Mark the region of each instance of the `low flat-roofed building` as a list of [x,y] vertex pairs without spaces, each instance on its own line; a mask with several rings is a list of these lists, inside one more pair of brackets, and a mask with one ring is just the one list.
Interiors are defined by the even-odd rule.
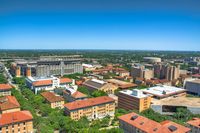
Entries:
[[92,79],[85,81],[82,85],[86,87],[91,91],[99,90],[102,91],[106,92],[108,94],[114,94],[115,90],[119,89],[118,88],[117,86],[110,83],[104,82],[106,81],[95,79]]
[[14,96],[3,96],[5,97],[1,97],[0,100],[0,112],[1,114],[6,113],[20,111],[20,105]]
[[106,80],[107,82],[117,86],[121,89],[125,89],[130,88],[137,87],[137,85],[132,83],[119,80],[115,79],[110,79]]
[[64,99],[62,97],[58,96],[57,97],[54,93],[50,92],[42,92],[41,94],[45,99],[47,102],[48,103],[50,104],[51,108],[63,108],[64,103]]
[[196,114],[200,114],[200,98],[188,97],[183,96],[181,97],[170,97],[162,99],[152,99],[151,104],[152,102],[151,107],[154,111],[159,113],[161,114],[165,114],[169,115],[175,113],[177,110],[177,108],[187,108],[191,113]]
[[11,92],[12,86],[8,84],[0,84],[0,96],[6,96],[11,95]]
[[193,118],[193,119],[187,122],[188,127],[191,129],[190,133],[199,133],[200,131],[200,118]]
[[186,90],[184,89],[171,86],[161,85],[157,85],[159,86],[152,87],[145,89],[141,90],[144,92],[142,93],[154,95],[152,96],[155,98],[161,99],[164,98],[171,96],[173,96],[177,95],[175,96],[181,95],[179,96],[186,95]]
[[71,88],[67,88],[69,89],[63,90],[63,97],[64,97],[66,101],[71,102],[79,100],[83,100],[87,98],[87,95],[84,94],[78,91]]
[[145,110],[149,108],[150,106],[151,101],[151,97],[150,95],[142,94],[144,93],[140,90],[135,89],[131,90],[124,90],[119,92],[118,95],[118,108],[121,108],[127,110],[136,110],[140,112]]
[[68,78],[64,78],[50,77],[44,77],[46,78],[42,77],[38,78],[39,77],[27,77],[26,79],[26,83],[29,88],[35,92],[35,94],[39,93],[37,92],[43,90],[49,91],[53,91],[55,88],[62,87],[68,87],[70,83],[71,85],[73,81],[72,80]]
[[130,114],[123,115],[119,117],[120,128],[124,130],[124,133],[189,133],[190,129],[179,124],[167,120],[160,123],[157,122],[149,119],[145,117],[139,115],[133,112],[134,113],[128,113]]
[[16,112],[12,112],[8,113],[0,114],[0,132],[5,133],[19,133],[17,132],[24,133],[33,133],[33,118],[32,114],[28,111],[18,111]]
[[114,117],[115,109],[115,100],[107,96],[100,96],[102,97],[90,98],[88,99],[71,102],[64,105],[65,114],[69,116],[70,116],[71,119],[75,120],[79,120],[81,117],[86,116],[89,120],[98,119],[105,118],[103,117],[109,116]]
[[189,79],[191,80],[186,80],[184,83],[184,87],[187,91],[187,92],[191,94],[198,95],[200,96],[200,79]]

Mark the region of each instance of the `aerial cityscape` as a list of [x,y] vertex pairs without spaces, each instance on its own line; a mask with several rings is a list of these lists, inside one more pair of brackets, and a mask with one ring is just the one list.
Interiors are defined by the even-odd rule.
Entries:
[[22,0],[10,2],[4,0],[0,0],[0,133],[200,133],[200,1],[196,0],[186,1],[172,0],[164,1],[154,0],[150,1],[118,0],[100,0],[95,1],[87,0],[83,1],[79,0],[44,0],[40,1],[34,0],[26,1]]

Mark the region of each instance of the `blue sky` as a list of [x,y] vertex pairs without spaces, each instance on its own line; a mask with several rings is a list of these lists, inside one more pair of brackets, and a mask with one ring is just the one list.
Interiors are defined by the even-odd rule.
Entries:
[[65,1],[61,0],[54,1],[52,0],[39,2],[31,0],[29,2],[23,1],[7,2],[10,0],[0,0],[0,49],[115,49],[138,50],[189,50],[200,51],[200,2],[195,0],[173,0],[175,1],[170,0],[166,3],[159,1],[147,1],[141,2],[126,0],[123,1],[119,0],[114,1],[112,0],[93,1],[89,0],[82,1],[76,0],[72,1],[66,0]]

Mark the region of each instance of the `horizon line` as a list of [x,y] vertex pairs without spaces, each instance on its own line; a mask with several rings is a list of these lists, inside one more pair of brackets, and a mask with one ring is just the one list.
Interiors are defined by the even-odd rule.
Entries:
[[144,49],[1,49],[0,47],[0,51],[5,51],[3,50],[8,51],[10,50],[11,51],[15,50],[24,51],[28,50],[27,51],[31,50],[34,51],[51,51],[55,50],[64,51],[76,51],[74,50],[85,51],[89,50],[96,51],[159,51],[174,52],[200,52],[200,50],[161,50],[157,49],[159,50]]

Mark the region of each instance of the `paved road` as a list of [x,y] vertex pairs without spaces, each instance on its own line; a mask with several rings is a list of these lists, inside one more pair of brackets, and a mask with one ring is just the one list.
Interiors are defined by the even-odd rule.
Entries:
[[14,84],[13,82],[13,78],[8,69],[6,69],[8,68],[4,66],[4,75],[7,79],[9,84],[13,86],[17,89],[18,89],[18,85]]
[[119,128],[119,126],[108,126],[110,127],[101,128],[98,130],[110,129],[115,128]]

